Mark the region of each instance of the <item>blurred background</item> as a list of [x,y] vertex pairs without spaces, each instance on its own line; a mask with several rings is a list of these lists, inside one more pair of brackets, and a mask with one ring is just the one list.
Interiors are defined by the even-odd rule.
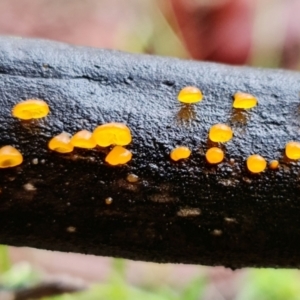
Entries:
[[[256,66],[274,68],[300,69],[300,0],[125,0],[0,0],[0,34],[50,39],[79,45],[115,49],[129,52],[171,56],[189,59],[213,61],[231,64]],[[0,246],[0,300],[52,299],[67,300],[83,299],[88,300],[109,299],[146,299],[229,300],[300,299],[300,272],[296,270],[249,269],[234,271],[220,267],[212,267],[146,263],[76,254],[52,252],[34,249]]]

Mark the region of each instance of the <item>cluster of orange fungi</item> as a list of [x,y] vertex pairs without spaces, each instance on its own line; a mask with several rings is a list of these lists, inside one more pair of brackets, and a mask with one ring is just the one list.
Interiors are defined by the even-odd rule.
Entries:
[[[125,164],[130,161],[132,157],[132,152],[123,147],[131,143],[132,139],[130,129],[125,124],[112,122],[98,126],[93,132],[86,130],[82,130],[76,133],[72,136],[64,131],[51,139],[48,144],[49,149],[63,154],[72,152],[76,148],[92,149],[97,146],[104,147],[112,147],[104,160],[109,164],[114,166],[117,165]],[[50,110],[48,105],[45,101],[38,99],[28,99],[15,105],[12,110],[12,115],[18,119],[25,120],[39,119],[47,116]],[[10,146],[6,146],[0,149],[0,168],[4,168],[13,167],[19,165],[23,162],[23,156],[18,150]]]
[[73,151],[75,147],[80,148],[88,149],[92,149],[97,146],[104,147],[113,147],[107,155],[105,161],[109,164],[114,166],[117,165],[125,164],[130,161],[132,157],[132,153],[124,147],[129,144],[132,140],[130,129],[124,124],[119,123],[106,123],[95,128],[94,132],[90,132],[86,130],[82,130],[78,132],[71,136],[67,133],[63,132],[56,136],[51,139],[48,145],[49,149],[61,153],[69,153]]
[[[132,140],[130,129],[125,124],[121,123],[111,122],[96,127],[93,132],[86,130],[82,130],[76,133],[72,136],[64,131],[51,139],[48,144],[48,148],[59,153],[69,153],[73,151],[75,147],[79,148],[90,149],[97,147],[112,147],[104,160],[112,166],[127,164],[132,158],[132,153],[124,147],[130,144]],[[48,105],[45,101],[38,99],[28,99],[15,105],[12,110],[12,115],[17,118],[23,120],[28,120],[44,118],[48,115],[50,110]],[[0,149],[0,168],[6,168],[18,166],[23,162],[23,156],[17,149],[11,146],[5,146]],[[233,138],[233,131],[227,124],[215,124],[210,129],[208,135],[209,140],[216,143],[225,143],[229,141]],[[178,94],[178,100],[187,105],[194,104],[203,100],[203,94],[199,88],[192,86],[185,86]],[[258,102],[256,97],[250,94],[241,92],[234,93],[232,107],[239,109],[250,109],[256,106]],[[247,168],[253,173],[259,173],[265,170],[267,163],[263,157],[257,154],[248,157],[246,161]],[[205,154],[208,164],[220,164],[224,159],[225,155],[223,150],[218,147],[210,147]],[[296,160],[300,159],[300,142],[291,141],[286,144],[285,153],[289,159]],[[187,147],[183,146],[178,146],[171,151],[170,156],[173,161],[177,161],[189,158],[191,154],[191,150]],[[272,160],[269,164],[270,169],[277,169],[280,163],[276,160]]]
[[[215,124],[210,128],[208,136],[209,140],[216,143],[225,143],[229,141],[233,138],[233,131],[227,124]],[[194,86],[185,86],[178,94],[178,100],[187,105],[199,102],[203,100],[203,94],[200,89]],[[250,109],[254,107],[259,103],[256,97],[250,94],[242,92],[238,92],[233,95],[233,100],[232,107],[236,109]],[[246,161],[246,164],[249,171],[253,173],[259,173],[264,171],[267,166],[266,160],[261,156],[257,154],[249,156]],[[219,164],[225,159],[224,151],[218,147],[212,147],[206,151],[206,159],[209,164]],[[294,160],[300,159],[300,143],[293,141],[286,144],[285,153],[288,158]],[[190,149],[184,146],[179,146],[172,150],[170,156],[175,161],[188,158],[191,154]],[[274,170],[279,168],[279,163],[276,159],[269,162],[269,168]]]

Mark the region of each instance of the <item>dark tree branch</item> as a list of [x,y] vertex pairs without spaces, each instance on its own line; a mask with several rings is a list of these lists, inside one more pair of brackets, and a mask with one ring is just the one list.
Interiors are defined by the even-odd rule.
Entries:
[[[0,38],[0,145],[14,145],[24,154],[24,163],[14,169],[0,169],[0,242],[5,244],[128,258],[148,261],[189,263],[235,267],[252,266],[298,267],[300,262],[300,198],[299,163],[288,161],[283,155],[286,141],[300,139],[299,93],[300,89],[300,74],[277,70],[264,70],[123,53],[112,51],[75,47],[52,42],[11,38]],[[133,153],[133,159],[127,166],[111,167],[103,162],[107,150],[79,151],[65,155],[48,151],[47,144],[50,138],[63,131],[73,133],[83,128],[91,130],[100,124],[111,121],[124,122],[132,129],[133,141],[129,147]],[[207,148],[207,134],[211,125],[220,122],[230,124],[234,131],[234,139],[225,145],[226,159],[220,166],[211,167],[206,163],[204,154]],[[41,98],[49,103],[52,112],[46,119],[36,122],[21,122],[11,117],[11,109],[16,102],[27,98]],[[245,168],[246,157],[254,152],[268,159],[280,159],[281,166],[278,171],[268,170],[259,175],[251,175]],[[190,108],[182,108],[176,100],[177,92],[186,85],[196,85],[204,92],[204,101]],[[250,92],[258,97],[260,105],[248,112],[232,111],[232,95],[237,91]],[[194,153],[187,161],[172,164],[168,154],[175,145],[188,145]],[[138,183],[129,183],[126,179],[131,172],[139,177]],[[108,206],[104,200],[110,196],[113,200]]]

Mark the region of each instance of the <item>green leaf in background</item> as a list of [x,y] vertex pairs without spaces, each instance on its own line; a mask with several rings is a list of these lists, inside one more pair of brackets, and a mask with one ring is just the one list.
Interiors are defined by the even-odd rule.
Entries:
[[2,245],[0,245],[0,274],[1,274],[9,270],[11,266],[9,255],[8,248],[8,246]]
[[158,294],[148,292],[126,285],[102,284],[104,285],[97,285],[87,291],[78,293],[61,295],[61,296],[43,298],[42,300],[172,300],[170,299]]
[[0,279],[0,283],[2,287],[13,290],[18,288],[25,287],[36,284],[40,281],[40,276],[37,271],[34,270],[32,266],[28,263],[27,262],[23,262],[14,265],[7,271],[1,275]]
[[248,275],[239,295],[236,299],[239,300],[300,300],[300,276],[299,271],[295,270],[257,269],[249,270]]
[[112,275],[113,277],[117,275],[117,276],[123,280],[125,280],[126,272],[126,261],[124,259],[116,258],[112,260]]
[[202,296],[204,292],[206,284],[207,284],[206,280],[202,277],[200,277],[192,280],[182,291],[180,299],[189,300],[195,300],[202,299]]

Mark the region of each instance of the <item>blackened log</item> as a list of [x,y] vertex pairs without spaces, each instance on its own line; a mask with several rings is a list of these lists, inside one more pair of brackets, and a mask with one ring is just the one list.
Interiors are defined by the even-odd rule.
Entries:
[[[0,170],[0,243],[12,245],[126,258],[145,261],[224,265],[234,268],[247,266],[270,267],[298,267],[300,263],[300,190],[299,163],[288,161],[284,155],[285,143],[291,140],[300,140],[300,112],[299,108],[300,74],[281,70],[267,70],[123,53],[114,51],[75,47],[53,42],[3,37],[0,42],[0,146],[13,145],[24,154],[24,163],[19,167]],[[108,149],[85,151],[76,150],[71,154],[60,154],[49,151],[46,146],[50,138],[64,131],[72,134],[81,129],[93,130],[97,125],[112,121],[126,123],[132,131],[133,141],[129,148],[133,153],[133,160],[125,166],[112,167],[103,162]],[[205,152],[211,144],[207,142],[208,129],[215,123],[227,123],[234,129],[234,139],[222,146],[226,152],[226,160],[216,167],[206,164]],[[23,122],[12,117],[11,110],[14,104],[26,98],[42,98],[50,104],[51,114],[45,119],[34,122]],[[276,159],[280,160],[280,168],[253,175],[246,170],[245,159],[252,154],[260,154],[268,160]],[[203,91],[204,101],[191,107],[182,107],[176,99],[177,92],[186,85],[196,85]],[[258,106],[247,112],[232,110],[232,96],[237,90],[254,94],[259,100]],[[191,147],[192,155],[188,160],[175,163],[170,160],[169,153],[177,144]],[[138,182],[132,184],[126,179],[129,174],[138,175]],[[105,200],[110,197],[114,200],[109,206]]]

